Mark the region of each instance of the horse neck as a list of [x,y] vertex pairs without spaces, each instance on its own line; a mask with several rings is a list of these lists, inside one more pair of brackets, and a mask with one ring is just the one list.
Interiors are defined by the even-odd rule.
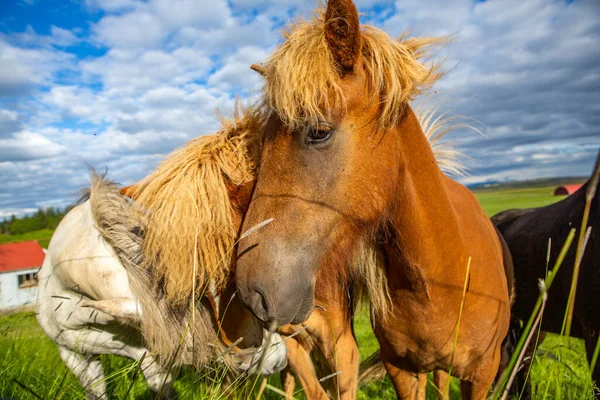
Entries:
[[449,190],[450,179],[443,174],[438,165],[428,142],[414,113],[409,109],[406,117],[395,133],[398,139],[400,166],[396,196],[388,220],[388,239],[385,244],[388,255],[388,274],[393,281],[405,288],[417,291],[427,291],[426,283],[429,277],[440,278],[451,273],[444,268],[453,257],[460,258],[460,249],[464,247],[459,230],[458,216],[451,201]]

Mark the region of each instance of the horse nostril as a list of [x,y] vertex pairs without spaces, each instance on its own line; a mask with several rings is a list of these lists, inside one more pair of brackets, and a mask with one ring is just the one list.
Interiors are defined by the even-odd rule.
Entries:
[[269,319],[270,310],[266,298],[260,289],[256,288],[252,288],[250,298],[249,305],[250,303],[252,311],[256,316],[256,317],[266,323]]

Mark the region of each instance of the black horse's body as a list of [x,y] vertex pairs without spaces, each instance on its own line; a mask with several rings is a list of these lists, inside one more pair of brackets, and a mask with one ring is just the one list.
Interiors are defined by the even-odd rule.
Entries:
[[[514,263],[515,283],[515,299],[512,311],[513,319],[527,321],[531,314],[539,294],[538,281],[545,278],[548,243],[551,237],[551,248],[548,268],[552,268],[567,237],[571,228],[576,228],[579,234],[585,203],[585,194],[589,181],[572,195],[554,204],[540,208],[508,210],[495,215],[492,220],[504,237],[510,249]],[[600,197],[597,189],[590,211],[589,224],[592,229],[581,264],[571,335],[585,340],[588,359],[591,359],[600,330]],[[577,235],[548,294],[548,300],[542,322],[542,330],[560,334],[571,284],[578,236]],[[596,382],[600,382],[600,367],[597,363],[593,376]],[[516,330],[519,324],[513,324]]]

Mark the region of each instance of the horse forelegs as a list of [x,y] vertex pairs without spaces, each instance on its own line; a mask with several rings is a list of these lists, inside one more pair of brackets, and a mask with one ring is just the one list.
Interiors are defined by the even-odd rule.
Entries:
[[59,353],[61,358],[78,379],[82,385],[86,393],[87,399],[100,399],[109,398],[106,394],[106,386],[103,369],[97,355],[84,355],[80,354],[59,345]]
[[[294,375],[289,366],[288,366],[280,373],[283,389],[286,395],[286,400],[291,400],[294,396],[296,384],[296,380]],[[289,359],[289,352],[288,357]]]
[[447,386],[450,384],[450,376],[446,371],[442,370],[436,370],[433,372],[434,384],[437,394],[437,398],[440,400],[444,400],[450,398],[444,395],[448,392]]
[[486,399],[489,391],[493,383],[499,368],[501,355],[499,346],[491,355],[480,362],[480,363],[476,372],[472,378],[468,380],[461,380],[461,392],[463,400],[479,400]]
[[[299,379],[306,397],[308,400],[319,399],[329,399],[329,398],[319,382],[316,374],[314,368],[310,355],[294,338],[286,339],[286,345],[288,352],[288,360],[290,368]],[[286,390],[286,394],[291,395],[295,387],[295,383],[291,393],[288,392],[289,388]]]
[[159,397],[166,400],[176,398],[175,392],[172,387],[173,380],[171,374],[164,370],[153,357],[146,355],[141,363],[140,368],[149,387],[154,393],[160,393]]
[[398,399],[424,400],[426,399],[427,373],[416,373],[407,371],[399,368],[387,362],[383,362],[394,386]]
[[346,326],[335,341],[335,335],[328,335],[329,337],[320,337],[318,344],[329,365],[335,380],[334,390],[339,399],[356,399],[358,383],[359,355],[358,348],[350,326]]

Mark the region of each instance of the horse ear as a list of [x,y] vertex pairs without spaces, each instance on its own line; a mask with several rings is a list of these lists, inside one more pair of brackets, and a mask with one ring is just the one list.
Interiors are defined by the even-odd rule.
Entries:
[[334,59],[342,75],[346,73],[352,72],[360,54],[361,42],[359,18],[357,9],[352,0],[330,0],[328,3],[325,18],[326,23],[325,34],[326,39]]
[[258,73],[263,77],[265,77],[267,72],[266,68],[262,65],[258,64],[253,64],[250,66],[251,70],[252,70]]

